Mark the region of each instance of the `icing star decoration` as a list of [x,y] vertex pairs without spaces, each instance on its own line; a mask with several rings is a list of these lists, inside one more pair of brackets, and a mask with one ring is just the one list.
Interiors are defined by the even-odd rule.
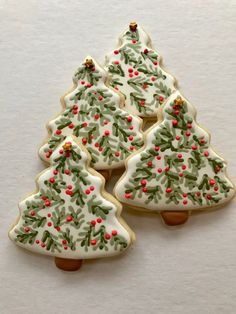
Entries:
[[180,97],[177,97],[174,101],[175,105],[178,106],[182,106],[184,104],[184,100]]
[[72,144],[69,142],[68,142],[64,144],[63,147],[64,151],[67,152],[71,151],[72,149]]
[[94,68],[94,64],[92,60],[93,59],[86,59],[84,63],[85,67],[89,69],[93,69]]

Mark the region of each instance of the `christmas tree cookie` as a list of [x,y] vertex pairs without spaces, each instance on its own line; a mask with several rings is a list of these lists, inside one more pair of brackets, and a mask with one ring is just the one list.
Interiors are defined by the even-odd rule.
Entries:
[[57,147],[52,154],[50,160],[50,167],[40,174],[37,181],[38,190],[19,204],[20,212],[20,216],[16,224],[9,233],[10,239],[20,246],[37,253],[54,256],[56,264],[59,268],[66,270],[77,270],[81,265],[83,259],[106,257],[118,254],[127,249],[131,243],[133,238],[133,234],[120,217],[121,207],[120,203],[109,194],[104,191],[104,179],[94,170],[88,167],[90,159],[86,150],[81,147],[76,141],[76,137],[70,136],[64,139]]
[[125,97],[125,108],[131,113],[147,119],[156,119],[158,108],[162,106],[167,98],[168,98],[175,89],[174,85],[175,81],[173,77],[162,69],[161,64],[161,57],[152,47],[150,38],[140,26],[136,22],[130,23],[129,28],[120,36],[119,43],[119,47],[116,49],[106,57],[106,68],[109,73],[111,78],[110,85],[121,92]]
[[222,205],[231,199],[235,194],[235,189],[233,184],[226,175],[226,164],[224,160],[214,152],[210,145],[210,135],[198,125],[195,119],[196,115],[195,110],[189,102],[181,96],[180,92],[174,92],[169,98],[162,110],[160,109],[158,117],[160,122],[155,124],[146,134],[145,145],[141,152],[132,155],[127,161],[126,172],[117,184],[115,188],[115,194],[118,200],[137,208],[144,208],[151,211],[159,212],[167,225],[176,225],[184,223],[188,218],[190,211],[209,209],[218,205]]
[[39,150],[39,155],[44,161],[49,162],[53,152],[66,137],[71,134],[77,137],[81,143],[85,146],[91,155],[92,161],[92,166],[97,170],[108,170],[124,166],[124,161],[129,155],[143,145],[143,136],[140,130],[142,121],[138,118],[128,113],[121,108],[124,106],[121,96],[111,88],[107,87],[106,83],[107,77],[106,72],[97,63],[97,62],[89,56],[76,72],[73,79],[75,85],[73,90],[63,97],[62,102],[64,109],[57,117],[49,122],[48,127],[50,135],[46,142]]

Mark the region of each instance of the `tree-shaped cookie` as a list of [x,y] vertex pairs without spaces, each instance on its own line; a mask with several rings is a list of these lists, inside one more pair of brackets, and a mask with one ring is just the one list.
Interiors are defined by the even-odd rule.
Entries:
[[142,133],[140,132],[142,120],[128,113],[121,108],[123,106],[122,97],[112,89],[106,86],[107,74],[92,58],[88,57],[83,64],[79,67],[74,76],[74,89],[62,98],[62,104],[64,108],[60,115],[50,121],[48,125],[50,136],[41,148],[39,152],[40,157],[46,162],[50,161],[51,155],[57,146],[64,140],[65,136],[74,134],[87,149],[91,155],[92,159],[92,166],[97,170],[107,170],[117,168],[124,166],[124,161],[131,153],[139,148],[143,143]]
[[134,22],[129,24],[129,28],[119,37],[119,47],[116,49],[106,57],[106,67],[111,77],[110,85],[124,94],[125,98],[125,107],[128,112],[135,114],[143,118],[156,119],[158,109],[165,101],[175,89],[174,84],[174,78],[163,70],[160,64],[161,62],[161,57],[152,47],[150,38],[140,26]]
[[54,256],[57,267],[67,270],[75,270],[79,268],[83,259],[105,257],[118,254],[127,249],[131,242],[133,237],[132,233],[120,217],[121,207],[120,203],[110,195],[104,191],[104,179],[94,170],[89,167],[89,157],[87,152],[76,142],[74,137],[70,136],[60,143],[52,154],[50,159],[51,163],[50,167],[40,174],[37,181],[38,190],[19,204],[20,212],[20,216],[16,224],[9,233],[10,238],[18,245],[34,252]]
[[234,185],[228,178],[226,174],[226,162],[214,152],[210,145],[210,137],[208,133],[197,124],[195,118],[196,114],[195,110],[189,102],[181,96],[179,92],[175,92],[169,98],[163,109],[159,111],[159,123],[157,123],[147,132],[144,148],[139,152],[131,156],[128,160],[125,173],[118,183],[115,188],[115,194],[119,200],[130,205],[154,211],[160,212],[166,224],[173,225],[184,223],[188,218],[190,211],[208,209],[214,206],[223,204],[231,199],[235,193]]

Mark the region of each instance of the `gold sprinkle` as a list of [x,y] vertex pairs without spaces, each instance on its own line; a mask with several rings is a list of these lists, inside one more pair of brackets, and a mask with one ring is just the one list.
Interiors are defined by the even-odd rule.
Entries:
[[177,97],[174,101],[175,105],[180,106],[182,106],[184,104],[184,100],[180,97]]
[[72,144],[68,142],[69,143],[65,143],[63,146],[64,151],[67,152],[72,150]]
[[134,32],[135,30],[136,32],[137,26],[138,26],[136,22],[131,22],[129,26],[130,30]]
[[86,59],[84,63],[85,67],[90,69],[94,68],[94,63],[92,59]]

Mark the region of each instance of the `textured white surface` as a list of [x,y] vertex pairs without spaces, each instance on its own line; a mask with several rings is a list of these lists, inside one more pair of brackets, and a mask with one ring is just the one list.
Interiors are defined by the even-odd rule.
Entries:
[[90,54],[101,62],[106,52],[114,48],[118,35],[131,20],[137,20],[152,37],[154,45],[163,54],[166,67],[178,80],[181,92],[197,107],[199,122],[211,131],[213,144],[229,162],[228,171],[236,182],[235,118],[236,114],[235,79],[236,66],[235,57],[236,42],[235,31],[236,2],[232,0],[213,0],[146,1],[128,0],[112,1],[12,0],[0,0],[0,92],[1,125],[0,238],[0,314],[41,314],[102,313],[125,314],[234,314],[236,306],[236,205],[235,199],[227,208],[214,212],[195,216],[182,228],[175,230],[165,229],[156,215],[145,214],[138,216],[127,212],[123,215],[137,234],[136,244],[122,257],[86,262],[79,273],[65,273],[57,270],[50,258],[31,254],[13,245],[7,237],[7,230],[18,214],[17,203],[23,196],[34,189],[34,176],[44,167],[37,156],[37,148],[46,135],[45,122],[60,110],[59,99],[72,85],[71,77],[77,66],[86,55]]

